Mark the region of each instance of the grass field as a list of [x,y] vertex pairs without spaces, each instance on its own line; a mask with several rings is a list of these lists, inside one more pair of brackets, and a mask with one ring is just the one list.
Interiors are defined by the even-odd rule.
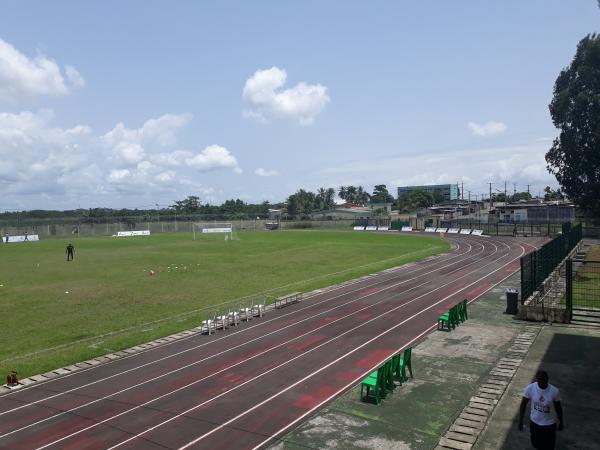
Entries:
[[65,256],[66,240],[60,239],[0,246],[0,304],[2,323],[0,343],[0,376],[16,369],[24,377],[135,345],[162,336],[197,326],[213,305],[254,295],[280,295],[294,291],[307,291],[424,258],[448,250],[448,243],[437,239],[393,234],[309,231],[239,232],[240,240],[224,241],[222,234],[207,240],[192,241],[189,234],[164,234],[145,237],[114,238],[106,237],[74,239],[75,260],[67,263]]

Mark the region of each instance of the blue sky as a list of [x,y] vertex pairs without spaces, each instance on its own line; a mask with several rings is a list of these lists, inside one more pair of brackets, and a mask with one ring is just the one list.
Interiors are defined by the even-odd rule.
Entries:
[[203,202],[218,203],[233,197],[252,202],[283,200],[297,189],[359,184],[370,190],[376,184],[386,184],[392,192],[397,185],[460,182],[474,194],[487,192],[489,180],[502,190],[505,181],[523,191],[529,183],[533,194],[556,182],[546,171],[543,157],[556,133],[547,110],[556,76],[572,60],[578,40],[599,28],[600,11],[596,0],[544,1],[295,2],[214,2],[118,1],[84,2],[0,1],[0,209],[166,206],[188,195],[198,195]]

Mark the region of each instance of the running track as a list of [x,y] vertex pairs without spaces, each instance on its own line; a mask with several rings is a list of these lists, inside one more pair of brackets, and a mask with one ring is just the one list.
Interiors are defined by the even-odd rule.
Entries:
[[447,238],[454,246],[449,253],[338,287],[306,298],[300,303],[267,314],[239,327],[210,336],[195,335],[136,354],[15,391],[0,397],[0,448],[21,449],[109,449],[260,448],[272,443],[318,409],[360,382],[370,371],[396,353],[420,340],[436,326],[438,315],[463,298],[471,302],[519,269],[519,257],[546,241],[542,238],[510,238],[456,236]]

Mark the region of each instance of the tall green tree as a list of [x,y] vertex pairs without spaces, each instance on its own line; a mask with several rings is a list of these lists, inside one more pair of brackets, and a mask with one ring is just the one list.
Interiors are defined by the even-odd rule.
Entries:
[[200,211],[201,205],[199,197],[195,196],[188,196],[185,200],[175,201],[174,205],[170,206],[174,210],[179,213],[195,213]]
[[322,187],[317,190],[317,199],[318,209],[332,209],[335,205],[334,199],[335,195],[335,189],[331,188],[324,188]]
[[547,168],[557,179],[563,192],[584,211],[591,215],[600,216],[600,35],[592,34],[582,39],[579,43],[573,60],[569,66],[561,71],[555,83],[553,98],[549,106],[553,123],[561,132],[546,155]]
[[296,192],[296,193],[289,196],[287,202],[287,213],[291,216],[304,216],[310,214],[314,209],[318,208],[314,205],[318,205],[318,199],[316,194],[312,192],[301,189]]
[[371,202],[376,203],[394,203],[394,198],[389,192],[385,184],[374,185],[373,195],[372,193],[371,198]]
[[412,191],[401,196],[398,201],[398,206],[401,211],[409,212],[429,207],[434,204],[434,200],[433,195],[429,192],[419,189],[417,189]]
[[364,189],[362,186],[358,186],[357,190],[356,188],[356,193],[354,197],[354,203],[356,203],[362,206],[364,206],[369,202],[370,196]]

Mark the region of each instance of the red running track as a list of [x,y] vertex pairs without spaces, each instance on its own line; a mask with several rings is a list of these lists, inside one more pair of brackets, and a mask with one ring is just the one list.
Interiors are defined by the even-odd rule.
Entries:
[[15,391],[0,397],[0,448],[21,449],[109,449],[260,448],[273,442],[315,411],[360,382],[370,371],[406,347],[413,345],[436,327],[438,315],[465,297],[471,302],[519,269],[519,257],[546,241],[542,238],[511,238],[456,236],[447,238],[454,246],[449,253],[353,282],[305,298],[302,302],[276,311],[238,327],[210,336],[195,335],[136,354]]

